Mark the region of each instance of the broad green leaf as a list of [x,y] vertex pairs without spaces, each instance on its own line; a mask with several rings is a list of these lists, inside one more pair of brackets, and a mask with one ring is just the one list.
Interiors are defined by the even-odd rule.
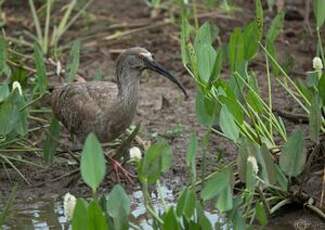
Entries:
[[183,214],[189,221],[191,218],[194,214],[195,208],[195,204],[196,200],[195,193],[190,189],[188,188],[187,187],[181,195],[177,202],[177,207],[176,211],[178,216],[182,216]]
[[323,24],[325,20],[325,1],[323,0],[313,0],[313,7],[316,20],[316,24],[317,28],[320,28]]
[[119,184],[114,186],[111,192],[106,196],[107,204],[107,211],[109,215],[113,218],[118,218],[120,214],[120,213],[124,213],[127,217],[129,214],[131,209],[130,204],[130,199],[121,185],[120,186]]
[[187,148],[186,163],[187,167],[191,170],[192,178],[192,179],[195,183],[196,179],[196,166],[195,159],[197,151],[198,141],[195,133],[193,133],[190,138],[190,140]]
[[254,21],[245,26],[245,27],[243,31],[244,44],[245,60],[249,60],[253,58],[254,58],[259,46],[258,42],[260,38],[258,37],[259,31],[259,30],[255,21]]
[[1,84],[0,87],[0,103],[3,101],[9,96],[10,92],[8,84]]
[[220,74],[222,69],[224,54],[224,49],[219,48],[216,52],[216,56],[214,65],[209,78],[209,84],[212,84],[219,79]]
[[309,117],[309,133],[311,138],[314,142],[318,143],[319,139],[321,124],[321,116],[322,118],[321,111],[321,102],[318,93],[314,93],[314,95],[311,101],[311,105],[309,111],[310,112]]
[[257,161],[261,167],[260,168],[261,173],[261,177],[266,183],[271,184],[275,184],[276,180],[276,173],[274,163],[271,154],[265,145],[263,144],[261,147],[260,151],[257,151],[256,154]]
[[88,206],[87,202],[83,199],[77,199],[76,205],[73,213],[72,224],[72,230],[88,230],[89,221],[88,210],[87,206]]
[[74,80],[77,73],[79,67],[80,55],[80,42],[81,41],[77,40],[73,42],[71,50],[70,49],[69,61],[67,65],[66,79],[66,82],[71,82]]
[[12,103],[12,102],[9,97],[8,99],[1,103],[0,106],[0,136],[5,136],[15,129],[17,126],[18,121],[19,123],[19,112],[16,105]]
[[213,27],[209,22],[205,22],[200,28],[197,33],[195,38],[194,45],[196,51],[198,51],[198,49],[202,44],[206,44],[211,45],[214,41],[217,36],[218,32],[218,28],[217,27]]
[[88,229],[105,230],[109,229],[108,228],[107,221],[105,215],[100,206],[95,199],[89,204],[88,209],[88,217],[89,215]]
[[232,72],[239,71],[240,67],[240,65],[244,62],[245,58],[244,41],[242,33],[240,29],[241,28],[235,28],[233,32],[231,33],[229,42],[228,47],[230,68]]
[[232,209],[233,205],[232,189],[231,186],[228,186],[222,190],[219,195],[217,200],[216,207],[217,207],[219,211],[224,212],[228,211]]
[[303,171],[305,163],[306,158],[306,154],[304,146],[304,136],[303,132],[300,128],[299,130],[293,132],[290,137],[289,137],[287,142],[283,147],[282,152],[280,156],[280,166],[281,168],[288,176],[293,177],[297,176]]
[[202,191],[201,192],[201,198],[205,201],[209,200],[219,195],[228,186],[232,186],[232,172],[230,168],[224,168],[223,170],[217,173],[206,181],[205,185]]
[[233,99],[229,97],[219,96],[220,101],[225,104],[225,105],[231,113],[236,121],[240,124],[242,124],[244,120],[244,114],[242,109],[241,108],[237,99]]
[[162,220],[163,218],[164,223],[162,227],[162,230],[179,230],[182,228],[178,225],[180,225],[176,215],[174,207],[169,207],[169,208],[164,214]]
[[277,182],[284,191],[287,191],[288,189],[288,180],[287,178],[282,171],[280,167],[276,164],[273,166],[275,166],[276,176],[276,180]]
[[227,107],[228,106],[223,105],[220,112],[220,119],[219,124],[224,135],[226,136],[234,142],[237,143],[239,136],[239,130],[234,120],[234,118],[232,114],[229,111]]
[[201,81],[205,82],[206,83],[208,82],[212,73],[216,60],[217,54],[214,48],[209,44],[200,44],[197,50],[197,59],[199,74]]
[[269,30],[267,31],[266,38],[267,42],[274,43],[274,42],[277,38],[281,32],[283,27],[284,19],[284,12],[279,12],[276,16],[272,21]]
[[170,146],[166,141],[162,140],[161,139],[158,143],[151,145],[144,155],[144,160],[143,158],[142,164],[138,173],[139,173],[140,180],[142,179],[146,179],[148,183],[152,184],[156,182],[159,178],[161,174],[167,171],[171,165],[172,157],[172,151]]
[[256,113],[260,113],[262,112],[264,108],[263,103],[259,97],[252,91],[249,91],[246,95],[245,99],[246,99],[247,102],[252,108]]
[[255,143],[244,137],[242,137],[240,138],[239,147],[239,154],[237,160],[239,176],[240,180],[244,182],[246,181],[246,174],[247,160],[249,156],[253,156],[255,157],[257,152],[261,151],[260,150],[259,146]]
[[46,92],[48,84],[48,81],[46,73],[46,67],[44,61],[44,57],[42,50],[36,42],[34,45],[34,53],[33,55],[36,67],[36,85],[34,90],[35,90],[41,94],[43,94]]
[[204,125],[208,127],[212,125],[216,120],[216,117],[220,109],[220,104],[215,100],[210,99],[205,97],[203,93],[199,90],[198,89],[196,96],[196,115],[199,122]]
[[105,177],[106,169],[106,163],[102,149],[100,144],[98,140],[94,134],[90,133],[87,138],[84,145],[81,155],[81,173],[82,177],[86,184],[92,188],[93,192],[94,193],[95,193],[98,187],[104,178]]
[[258,220],[261,225],[266,225],[268,221],[267,222],[267,217],[264,206],[261,202],[258,202],[256,205],[255,211],[257,220]]
[[264,23],[263,8],[260,0],[256,0],[255,2],[256,8],[256,14],[255,18],[258,31],[258,40],[262,40],[261,39],[263,35],[263,25]]
[[54,118],[53,118],[50,124],[49,131],[47,134],[46,141],[45,139],[43,150],[44,157],[46,161],[47,162],[51,162],[53,161],[57,146],[58,143],[57,139],[58,140],[60,132],[60,125],[58,121]]

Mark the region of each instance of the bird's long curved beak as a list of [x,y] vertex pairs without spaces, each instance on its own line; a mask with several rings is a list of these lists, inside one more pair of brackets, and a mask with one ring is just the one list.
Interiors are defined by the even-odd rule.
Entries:
[[154,61],[150,60],[146,58],[145,57],[144,61],[147,68],[158,73],[163,76],[167,78],[171,81],[173,82],[181,89],[185,96],[185,98],[188,98],[188,95],[183,85],[169,72],[162,66]]

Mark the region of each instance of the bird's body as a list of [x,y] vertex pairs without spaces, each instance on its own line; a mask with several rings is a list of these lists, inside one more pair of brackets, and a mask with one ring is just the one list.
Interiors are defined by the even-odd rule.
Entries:
[[[90,132],[94,132],[101,142],[112,141],[125,131],[131,123],[135,115],[138,98],[139,84],[142,71],[151,63],[143,63],[149,60],[143,60],[143,58],[151,58],[150,62],[153,62],[152,58],[147,50],[140,48],[132,48],[121,54],[117,61],[116,71],[117,85],[111,82],[99,81],[95,81],[79,83],[71,83],[54,90],[52,94],[52,107],[54,114],[72,134],[75,134],[82,143]],[[163,74],[169,78],[173,77],[158,65],[157,68],[154,62],[154,66],[150,68],[157,71],[161,70]],[[185,92],[181,85],[174,79],[170,79],[173,81]]]

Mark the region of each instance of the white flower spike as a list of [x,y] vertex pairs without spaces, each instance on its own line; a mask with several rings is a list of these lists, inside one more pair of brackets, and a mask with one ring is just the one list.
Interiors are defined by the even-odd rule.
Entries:
[[64,214],[68,221],[72,220],[73,214],[75,208],[76,202],[76,197],[69,193],[66,193],[64,196],[64,201],[63,205],[64,209]]
[[19,82],[18,81],[14,81],[12,85],[12,91],[16,90],[17,89],[20,95],[23,95],[21,86]]
[[323,65],[322,60],[318,57],[314,57],[313,60],[313,68],[316,70],[321,70],[323,69]]
[[142,157],[142,155],[141,150],[137,147],[132,147],[129,151],[130,156],[130,160],[133,161],[140,161]]
[[258,167],[256,159],[254,156],[249,156],[247,159],[247,160],[252,166],[254,173],[257,174],[258,172]]

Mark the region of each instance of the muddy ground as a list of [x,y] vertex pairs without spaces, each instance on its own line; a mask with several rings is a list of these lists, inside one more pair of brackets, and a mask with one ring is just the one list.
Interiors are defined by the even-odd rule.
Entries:
[[[186,147],[189,137],[194,130],[201,138],[207,130],[197,123],[195,112],[195,85],[193,81],[183,68],[180,57],[179,36],[179,29],[176,24],[165,22],[169,17],[168,11],[162,9],[154,18],[151,11],[142,0],[95,0],[84,17],[66,33],[62,41],[63,45],[76,38],[82,38],[82,46],[80,68],[79,74],[86,80],[92,80],[99,69],[106,80],[114,80],[114,63],[118,53],[122,49],[135,46],[145,47],[153,53],[158,61],[172,71],[185,86],[190,96],[188,100],[184,100],[182,93],[171,83],[155,74],[145,73],[141,83],[141,99],[138,108],[135,123],[141,122],[141,130],[139,136],[145,141],[152,141],[157,134],[168,139],[173,148],[174,162],[172,168],[164,177],[163,183],[177,192],[186,182],[186,170],[185,159]],[[22,164],[19,168],[30,182],[28,186],[14,170],[10,169],[6,172],[0,169],[0,193],[4,198],[10,191],[12,186],[18,183],[18,195],[28,199],[52,197],[59,200],[62,194],[69,192],[79,196],[88,196],[91,191],[81,181],[78,173],[69,175],[79,167],[71,158],[70,154],[62,153],[55,160],[53,164],[42,169]],[[277,43],[283,60],[292,61],[292,76],[304,78],[306,72],[312,68],[312,59],[315,52],[316,39],[314,34],[310,34],[304,22],[305,10],[303,1],[288,1],[286,8],[290,10],[286,18],[284,30]],[[221,41],[227,41],[229,34],[235,26],[241,26],[254,17],[254,1],[235,1],[241,10],[230,16],[221,12],[199,12],[201,22],[208,20],[219,27]],[[8,18],[7,33],[17,37],[17,31],[23,29],[32,30],[32,24],[30,14],[26,3],[5,5],[4,10]],[[215,152],[221,152],[226,160],[236,159],[236,148],[224,139],[213,135],[211,139],[210,150],[207,157],[208,169],[212,171],[217,161]],[[274,107],[282,111],[299,111],[294,103],[288,98],[283,89],[275,85],[274,90]],[[317,218],[310,218],[307,211],[300,211],[292,216],[288,209],[288,219],[302,220],[308,223],[308,229],[325,228],[324,224]],[[266,89],[265,73],[262,56],[254,64],[261,88]],[[117,182],[114,174],[108,174],[102,187],[103,192],[108,191]],[[135,29],[139,30],[112,40],[110,36],[119,31],[130,31]],[[71,139],[64,129],[60,143],[71,146]],[[42,163],[42,158],[31,153],[25,153],[27,158]],[[127,189],[131,191],[138,187],[137,182],[133,186],[122,178],[121,183],[126,185]],[[274,16],[274,12],[266,11],[266,26]],[[320,193],[319,186],[316,182],[310,184],[316,194]],[[33,136],[29,138],[45,139],[45,132],[40,132],[38,137]],[[297,124],[286,120],[291,131]],[[59,84],[59,80],[54,77],[50,80],[55,84]],[[314,24],[312,13],[310,15],[312,29]],[[198,159],[198,170],[200,167],[201,159],[199,154]],[[132,173],[134,167],[126,165]],[[226,68],[223,75],[227,76]]]

